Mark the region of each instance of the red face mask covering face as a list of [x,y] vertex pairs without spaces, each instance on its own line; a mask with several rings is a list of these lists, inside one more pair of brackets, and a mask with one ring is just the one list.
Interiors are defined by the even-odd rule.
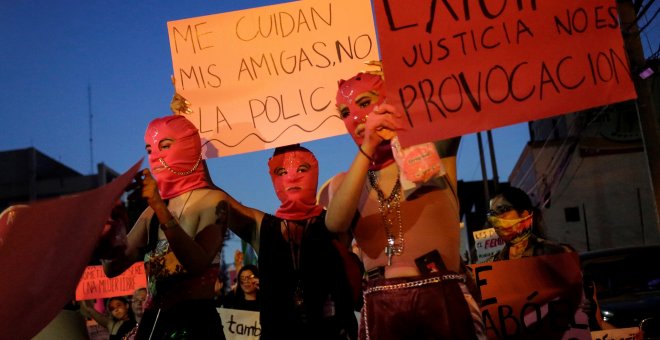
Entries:
[[[373,111],[375,107],[385,102],[385,97],[383,93],[383,79],[379,76],[366,73],[358,73],[357,75],[347,80],[340,80],[336,97],[336,103],[337,107],[342,113],[342,118],[349,133],[359,148],[363,142],[363,136],[356,133],[360,125],[365,123],[367,115]],[[389,140],[384,140],[377,148],[373,156],[374,160],[370,167],[371,170],[379,170],[394,162],[391,148]]]
[[318,162],[312,153],[308,150],[300,146],[284,147],[276,149],[274,156],[268,162],[269,170],[275,191],[277,196],[281,202],[281,205],[275,214],[278,217],[289,220],[302,220],[317,216],[321,213],[322,208],[316,204],[316,193],[318,182]]
[[163,199],[169,199],[191,190],[210,186],[206,179],[204,168],[204,163],[201,159],[201,143],[198,131],[194,125],[183,116],[174,115],[155,119],[148,126],[144,137],[146,145],[150,147],[149,162],[151,171],[157,182],[160,194]]

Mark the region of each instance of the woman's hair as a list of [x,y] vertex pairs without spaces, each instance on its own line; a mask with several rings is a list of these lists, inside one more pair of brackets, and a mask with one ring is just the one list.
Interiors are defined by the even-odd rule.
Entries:
[[532,232],[538,236],[544,238],[545,234],[543,226],[543,220],[541,211],[535,206],[533,204],[527,193],[521,189],[516,187],[506,187],[498,192],[498,194],[494,197],[500,196],[510,203],[515,210],[520,214],[524,211],[527,211],[533,215],[533,219]]
[[241,286],[241,282],[240,278],[242,273],[246,270],[250,270],[255,277],[255,278],[259,278],[259,271],[257,266],[250,264],[246,265],[244,265],[239,271],[237,275],[236,295],[235,293],[236,298],[241,300],[245,300],[245,294]]

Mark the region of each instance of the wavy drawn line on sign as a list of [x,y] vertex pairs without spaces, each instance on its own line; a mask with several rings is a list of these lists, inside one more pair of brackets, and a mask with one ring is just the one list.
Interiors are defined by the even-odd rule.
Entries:
[[210,142],[214,141],[223,145],[223,146],[231,148],[236,147],[242,143],[246,140],[251,136],[253,136],[257,138],[263,142],[267,144],[272,143],[281,137],[285,133],[290,129],[296,127],[301,130],[307,133],[313,132],[317,130],[331,118],[335,118],[341,120],[341,118],[337,115],[332,115],[323,120],[319,125],[312,129],[308,130],[297,124],[289,126],[278,135],[271,140],[265,139],[261,136],[255,133],[251,133],[247,135],[236,144],[228,144],[220,140],[215,138],[207,140],[204,144],[205,145]]

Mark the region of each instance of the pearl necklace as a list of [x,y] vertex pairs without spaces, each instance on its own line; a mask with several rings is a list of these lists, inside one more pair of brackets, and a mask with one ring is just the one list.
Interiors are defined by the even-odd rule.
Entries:
[[[383,192],[378,185],[375,171],[369,169],[368,174],[369,181],[371,186],[377,193],[379,205],[379,210],[385,229],[387,239],[387,243],[385,249],[385,253],[388,258],[388,266],[391,265],[391,260],[393,255],[400,256],[404,250],[404,239],[400,203],[400,193],[401,185],[398,173],[396,182],[389,196],[386,198]],[[398,232],[397,239],[395,239],[392,229],[393,229],[393,221],[391,217],[392,213],[395,213],[398,224]]]

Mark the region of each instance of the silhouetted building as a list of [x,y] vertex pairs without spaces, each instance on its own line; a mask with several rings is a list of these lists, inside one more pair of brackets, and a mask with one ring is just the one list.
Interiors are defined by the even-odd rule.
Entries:
[[96,188],[108,183],[120,175],[116,172],[102,163],[97,164],[97,174],[89,175],[84,175],[55,160],[34,148],[30,148],[4,151],[0,152],[0,166],[3,170],[3,176],[0,176],[0,211],[13,204],[26,203],[40,199],[50,198],[84,191]]

